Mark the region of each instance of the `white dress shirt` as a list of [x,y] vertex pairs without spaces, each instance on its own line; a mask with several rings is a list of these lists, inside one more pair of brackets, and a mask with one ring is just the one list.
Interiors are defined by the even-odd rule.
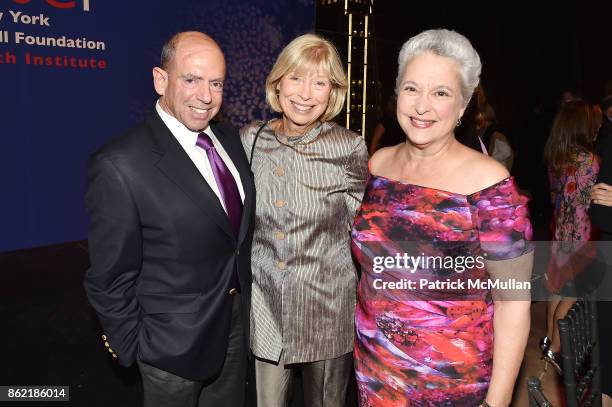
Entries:
[[[222,206],[227,214],[227,209],[223,200],[219,189],[209,160],[205,150],[195,145],[200,132],[193,132],[175,118],[163,110],[160,105],[159,100],[156,104],[156,110],[162,120],[179,143],[218,198]],[[209,125],[203,132],[209,135],[219,155],[230,171],[236,182],[242,202],[244,203],[244,190],[239,173],[225,150],[210,127]]]

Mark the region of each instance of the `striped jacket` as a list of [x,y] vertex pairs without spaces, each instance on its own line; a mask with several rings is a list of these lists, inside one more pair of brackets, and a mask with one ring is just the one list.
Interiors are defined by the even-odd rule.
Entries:
[[[284,364],[309,362],[334,358],[352,351],[354,335],[354,317],[357,277],[350,250],[350,227],[363,195],[367,173],[367,150],[362,137],[332,122],[325,122],[302,136],[289,138],[275,134],[269,124],[263,128],[256,143],[252,164],[256,188],[256,216],[252,255],[253,284],[252,289],[251,340],[252,350],[257,357]],[[246,153],[250,157],[255,134],[264,122],[255,122],[243,128],[240,133]]]

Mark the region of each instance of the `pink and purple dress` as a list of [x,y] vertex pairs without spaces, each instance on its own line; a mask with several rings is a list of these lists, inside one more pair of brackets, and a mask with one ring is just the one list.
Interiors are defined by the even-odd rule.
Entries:
[[[353,255],[360,262],[362,273],[360,278],[355,319],[356,331],[354,355],[360,407],[451,406],[476,406],[485,398],[491,376],[493,348],[493,306],[489,288],[479,286],[467,288],[432,287],[428,284],[437,281],[487,281],[486,267],[466,267],[452,269],[421,260],[420,266],[411,267],[405,263],[381,267],[381,258],[396,258],[409,251],[417,258],[433,257],[474,258],[497,260],[514,258],[526,252],[532,231],[528,217],[527,198],[520,193],[511,177],[470,195],[464,195],[396,181],[379,176],[370,175],[362,204],[355,219],[352,232]],[[408,281],[414,281],[416,288],[407,288]],[[396,284],[382,288],[383,282]],[[423,279],[426,283],[424,287],[417,288]]]
[[557,241],[591,241],[593,231],[588,211],[590,204],[590,196],[591,188],[595,184],[600,167],[599,158],[592,153],[578,150],[572,154],[572,160],[557,171],[552,168],[548,169],[551,197],[554,206],[553,223],[553,239]]

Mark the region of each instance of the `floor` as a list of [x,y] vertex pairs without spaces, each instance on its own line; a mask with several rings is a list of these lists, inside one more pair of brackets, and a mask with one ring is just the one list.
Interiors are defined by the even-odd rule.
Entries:
[[[4,322],[0,340],[0,385],[69,385],[71,401],[68,406],[111,406],[115,407],[140,405],[141,393],[137,369],[126,369],[118,367],[108,356],[98,338],[101,331],[94,314],[87,302],[82,286],[83,273],[88,267],[87,249],[84,241],[0,254],[0,320]],[[538,341],[544,334],[545,302],[533,303],[532,312],[532,328],[522,370],[517,385],[513,406],[527,406],[526,377],[534,375],[542,379],[544,392],[556,407],[561,406],[560,382],[555,372],[541,361]],[[352,385],[347,405],[356,406],[355,393]],[[38,402],[36,406],[52,405],[58,406],[63,404]],[[292,407],[297,407],[301,404],[296,399]],[[25,403],[12,403],[24,407]],[[3,407],[11,403],[0,403]]]
[[545,334],[546,328],[546,302],[532,302],[531,323],[531,330],[520,374],[517,383],[520,385],[516,388],[512,404],[513,407],[519,407],[528,406],[528,395],[526,383],[528,377],[535,376],[541,380],[543,392],[554,407],[562,407],[564,404],[563,385],[560,377],[552,367],[547,365],[545,361],[541,360],[541,351],[539,348],[539,341]]

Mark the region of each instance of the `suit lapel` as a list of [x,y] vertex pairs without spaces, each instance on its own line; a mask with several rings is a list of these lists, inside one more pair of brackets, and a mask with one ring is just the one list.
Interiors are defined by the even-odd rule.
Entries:
[[252,173],[247,161],[245,153],[238,132],[227,133],[221,127],[211,123],[212,129],[229,156],[239,173],[245,196],[243,206],[240,230],[238,238],[238,244],[242,243],[247,233],[254,204],[254,188],[252,178]]
[[226,233],[232,237],[234,236],[229,220],[217,196],[206,182],[189,157],[158,115],[154,113],[148,120],[155,141],[153,150],[162,156],[155,166],[172,181],[214,221]]

